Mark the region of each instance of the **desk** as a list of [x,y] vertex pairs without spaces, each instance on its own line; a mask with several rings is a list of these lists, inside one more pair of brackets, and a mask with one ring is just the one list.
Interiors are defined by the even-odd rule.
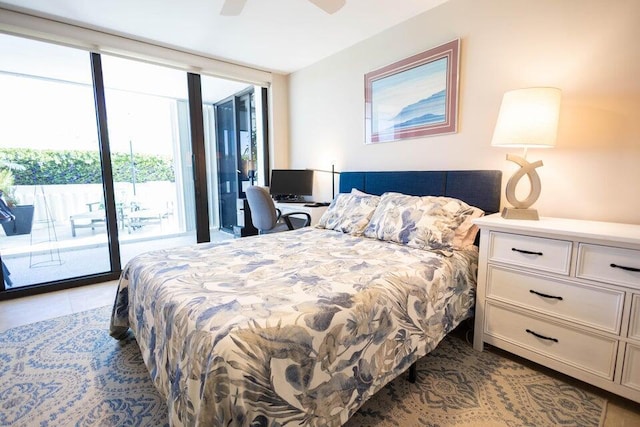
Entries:
[[305,203],[287,203],[275,202],[275,206],[284,214],[294,212],[304,212],[309,214],[311,218],[311,222],[310,225],[313,226],[317,224],[323,213],[327,210],[328,206],[311,207],[305,206],[304,207]]

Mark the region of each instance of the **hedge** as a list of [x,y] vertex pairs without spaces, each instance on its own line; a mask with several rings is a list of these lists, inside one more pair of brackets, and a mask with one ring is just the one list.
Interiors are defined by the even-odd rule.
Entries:
[[[85,184],[102,183],[101,166],[98,151],[68,150],[43,150],[8,148],[0,148],[0,158],[24,166],[24,170],[13,170],[16,185]],[[133,158],[136,172],[136,182],[141,183],[151,181],[168,181],[175,182],[175,178],[172,159],[163,156],[142,154],[134,154]],[[128,182],[132,181],[131,160],[129,153],[111,153],[112,167],[115,182]]]

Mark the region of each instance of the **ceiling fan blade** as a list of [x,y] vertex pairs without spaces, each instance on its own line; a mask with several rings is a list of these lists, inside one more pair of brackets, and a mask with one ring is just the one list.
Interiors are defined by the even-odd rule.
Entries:
[[245,6],[246,0],[225,0],[225,1],[220,12],[221,15],[226,16],[236,16],[240,14]]
[[336,12],[342,8],[345,4],[347,0],[308,0],[312,3],[327,13],[332,14]]

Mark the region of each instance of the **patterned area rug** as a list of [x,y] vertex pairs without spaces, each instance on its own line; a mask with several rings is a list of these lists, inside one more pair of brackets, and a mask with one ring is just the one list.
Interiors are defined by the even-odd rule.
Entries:
[[[135,341],[117,342],[107,335],[110,307],[98,309],[11,329],[0,334],[0,426],[167,426],[166,406],[152,384]],[[348,427],[381,426],[599,426],[606,406],[604,399],[490,352],[477,353],[464,341],[456,337],[447,337],[432,354],[422,359],[418,365],[418,382],[410,384],[404,376],[393,381],[366,403],[348,423]]]

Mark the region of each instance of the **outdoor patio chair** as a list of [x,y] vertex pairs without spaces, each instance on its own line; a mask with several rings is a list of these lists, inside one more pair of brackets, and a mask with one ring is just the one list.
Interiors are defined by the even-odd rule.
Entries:
[[[92,202],[87,204],[89,211],[84,213],[76,214],[70,216],[70,221],[72,237],[76,237],[76,228],[91,228],[93,232],[98,227],[106,227],[106,213],[103,202]],[[124,227],[125,218],[124,209],[124,203],[116,203],[118,222],[119,227]]]
[[72,237],[76,237],[76,228],[91,228],[94,232],[96,227],[106,227],[106,213],[102,206],[102,202],[92,202],[86,204],[89,210],[88,212],[72,215],[70,217],[71,233]]
[[146,207],[135,202],[131,204],[131,209],[125,216],[125,223],[129,233],[150,224],[158,224],[162,225],[162,220],[172,215],[173,215],[173,204],[168,202],[167,202],[166,206],[162,206]]
[[148,224],[162,224],[163,213],[161,211],[154,209],[140,209],[138,210],[134,210],[126,214],[126,223],[128,230],[128,234],[135,230],[139,229]]

